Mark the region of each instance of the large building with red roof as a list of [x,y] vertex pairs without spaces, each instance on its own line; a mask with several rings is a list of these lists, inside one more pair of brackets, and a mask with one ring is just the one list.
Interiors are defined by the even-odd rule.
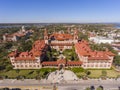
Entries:
[[[105,51],[95,51],[91,50],[91,49],[88,42],[84,40],[78,40],[78,33],[76,29],[73,34],[63,33],[64,32],[54,33],[48,36],[47,30],[45,30],[44,35],[44,40],[39,40],[35,41],[33,45],[31,50],[30,51],[22,52],[15,51],[10,53],[9,56],[11,62],[14,67],[14,69],[38,69],[44,67],[63,67],[75,67],[92,68],[111,68],[112,62],[113,62],[114,54],[111,52],[107,50]],[[49,47],[56,49],[57,51],[61,51],[61,52],[66,49],[72,49],[73,45],[75,48],[75,52],[78,56],[79,60],[78,61],[74,61],[66,60],[63,58],[59,59],[55,61],[47,61],[43,60],[44,57],[46,53],[48,46],[49,45],[51,46]]]
[[14,67],[14,69],[38,69],[42,67],[41,65],[42,59],[44,56],[47,46],[48,45],[46,45],[44,40],[39,40],[35,41],[33,45],[31,50],[28,52],[29,51],[23,52],[18,52],[17,50],[13,52],[10,53],[9,56],[11,62]]
[[89,43],[87,41],[83,40],[79,41],[77,41],[79,42],[75,44],[75,50],[78,55],[80,61],[81,60],[83,63],[82,67],[87,68],[111,68],[112,62],[113,62],[114,54],[111,52],[107,50],[105,51],[95,51],[91,50],[90,46],[89,48]]
[[57,50],[58,51],[62,51],[66,49],[72,49],[72,47],[76,42],[77,44],[78,38],[78,31],[77,30],[73,30],[75,31],[71,34],[72,33],[64,33],[64,31],[54,32],[53,34],[49,35],[48,36],[47,30],[45,30],[44,35],[44,39],[47,44],[49,43],[51,47]]

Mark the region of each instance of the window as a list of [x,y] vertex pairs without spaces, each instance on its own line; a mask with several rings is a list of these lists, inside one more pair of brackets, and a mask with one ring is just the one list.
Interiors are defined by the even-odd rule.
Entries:
[[101,67],[103,67],[102,63],[100,66]]
[[94,67],[94,65],[91,65],[91,67]]
[[106,65],[103,66],[106,67]]

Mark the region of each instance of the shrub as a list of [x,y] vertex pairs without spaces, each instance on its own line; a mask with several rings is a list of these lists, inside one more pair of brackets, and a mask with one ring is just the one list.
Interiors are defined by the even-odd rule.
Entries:
[[84,70],[81,66],[80,68],[71,68],[71,72],[72,71],[75,73],[84,72]]
[[102,76],[107,76],[107,71],[103,70],[102,71]]
[[29,75],[34,73],[34,71],[31,71],[28,73]]

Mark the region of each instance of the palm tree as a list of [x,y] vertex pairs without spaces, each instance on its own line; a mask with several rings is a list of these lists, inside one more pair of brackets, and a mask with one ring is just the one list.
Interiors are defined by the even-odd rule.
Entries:
[[37,70],[36,71],[37,74],[36,79],[39,80],[41,79],[40,73],[40,69],[39,69]]
[[19,75],[20,69],[16,69],[16,73],[18,73]]
[[102,71],[102,76],[101,74],[102,78],[102,79],[106,79],[107,73],[107,71],[103,70]]
[[103,86],[100,86],[96,89],[99,90],[103,90]]
[[102,76],[107,76],[107,71],[103,70],[102,71]]

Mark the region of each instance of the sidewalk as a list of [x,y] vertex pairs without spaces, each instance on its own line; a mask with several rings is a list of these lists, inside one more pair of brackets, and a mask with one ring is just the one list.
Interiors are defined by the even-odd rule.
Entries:
[[[53,82],[51,81],[50,81],[43,79],[42,80],[30,79],[19,80],[13,79],[3,79],[5,80],[0,80],[0,84],[11,84],[9,83],[14,84],[14,83],[19,84],[50,84]],[[91,79],[85,80],[81,79],[77,80],[73,80],[64,82],[60,82],[63,84],[78,84],[84,82],[96,82],[97,83],[102,82],[106,83],[111,82],[116,83],[120,83],[120,78],[116,80],[114,79],[108,79],[104,80],[98,79]]]

